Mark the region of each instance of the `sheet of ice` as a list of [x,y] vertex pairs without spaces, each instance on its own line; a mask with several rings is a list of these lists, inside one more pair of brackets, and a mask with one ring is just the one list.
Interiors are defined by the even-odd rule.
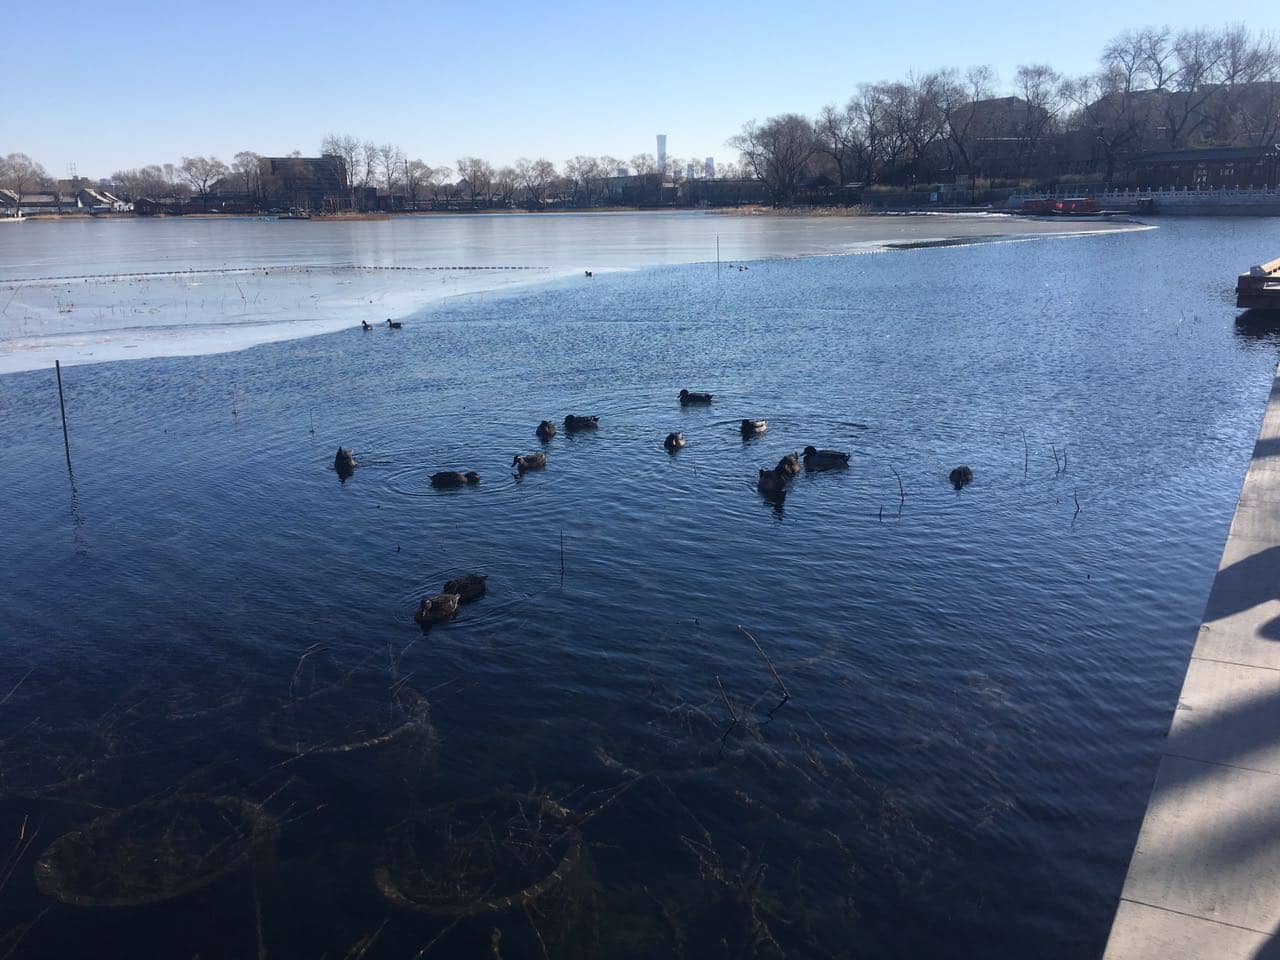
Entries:
[[442,299],[596,271],[715,260],[729,262],[886,249],[888,244],[1091,232],[1131,228],[1128,224],[1049,222],[1002,216],[775,217],[695,213],[593,213],[585,214],[402,217],[384,221],[286,221],[245,218],[25,222],[0,228],[0,374],[49,366],[55,358],[69,364],[146,357],[221,352],[410,315]]

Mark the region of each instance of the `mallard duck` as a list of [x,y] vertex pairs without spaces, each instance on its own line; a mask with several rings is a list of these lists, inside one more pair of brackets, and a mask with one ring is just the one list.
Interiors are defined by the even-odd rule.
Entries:
[[582,416],[569,414],[564,418],[564,426],[567,431],[573,431],[587,429],[593,429],[598,427],[599,420],[598,416]]
[[704,405],[712,403],[713,398],[713,394],[709,393],[691,392],[686,389],[681,389],[678,396],[681,406],[698,405]]
[[422,599],[418,610],[414,617],[415,621],[421,625],[426,626],[451,620],[457,615],[461,596],[455,593],[444,593],[433,597]]
[[788,478],[799,475],[801,469],[799,456],[793,452],[782,457],[775,468],[777,472]]
[[480,483],[480,476],[474,471],[463,472],[457,471],[440,471],[432,475],[430,482],[433,487],[439,489],[453,489]]
[[771,497],[780,497],[785,495],[787,478],[781,471],[776,469],[772,470],[761,468],[759,472],[757,488],[760,493]]
[[373,326],[366,321],[362,319],[361,323],[363,331],[368,332],[373,330]]
[[668,434],[664,441],[664,448],[669,452],[673,452],[685,446],[686,442],[682,432],[673,432]]
[[389,318],[385,321],[390,329],[397,330],[402,329],[402,323],[393,321]]
[[744,437],[756,436],[765,432],[768,426],[768,421],[763,419],[743,419],[741,422],[741,432]]
[[334,461],[334,468],[339,474],[349,475],[353,472],[358,463],[352,450],[348,448],[344,448],[340,446],[337,450]]
[[443,595],[457,594],[463,603],[468,603],[479,599],[485,595],[487,576],[471,573],[450,580],[443,586]]
[[513,459],[513,465],[518,473],[522,475],[531,470],[536,470],[545,469],[547,462],[546,453],[538,452],[536,453],[521,455],[516,455]]
[[557,429],[553,421],[547,420],[542,420],[539,424],[535,431],[536,435],[540,440],[547,441],[556,435]]
[[848,467],[850,453],[827,449],[817,449],[812,446],[807,446],[803,452],[805,470],[816,471]]
[[954,488],[958,491],[973,481],[973,473],[970,467],[966,465],[962,465],[953,469],[949,475],[949,479]]

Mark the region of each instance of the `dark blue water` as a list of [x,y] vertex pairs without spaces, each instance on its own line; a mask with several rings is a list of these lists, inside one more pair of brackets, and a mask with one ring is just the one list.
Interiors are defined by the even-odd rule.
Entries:
[[[15,956],[388,956],[619,956],[1094,957],[1103,947],[1166,729],[1257,428],[1280,338],[1235,320],[1233,275],[1275,251],[1268,222],[1202,221],[1141,233],[754,263],[747,273],[675,266],[457,302],[407,321],[401,333],[353,331],[219,356],[78,367],[64,372],[75,486],[68,485],[53,371],[0,377],[0,557],[0,824],[17,842],[0,905]],[[849,471],[798,477],[781,507],[754,492],[755,470],[809,443],[852,451]],[[489,595],[425,636],[412,621],[418,600],[468,569],[488,574]],[[599,431],[550,441],[546,471],[512,479],[512,454],[536,450],[535,424],[573,412],[600,415]],[[426,481],[440,468],[479,471],[479,488],[437,493]],[[353,446],[361,465],[345,484],[331,469],[337,444]],[[679,387],[715,391],[711,409],[680,409]],[[764,437],[744,443],[737,418],[769,418]],[[791,695],[782,705],[778,682],[739,624],[757,638]],[[67,905],[86,890],[135,905]],[[946,482],[961,462],[977,477],[962,493]],[[678,428],[689,446],[670,458],[660,442]]]

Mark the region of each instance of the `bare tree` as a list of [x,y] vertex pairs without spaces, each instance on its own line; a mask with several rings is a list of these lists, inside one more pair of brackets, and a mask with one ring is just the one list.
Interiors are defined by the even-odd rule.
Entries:
[[377,160],[380,185],[387,197],[394,196],[400,184],[405,162],[401,147],[388,143],[377,148]]
[[233,157],[232,170],[242,191],[251,203],[257,204],[261,198],[261,155],[251,151],[240,151]]
[[214,157],[196,156],[198,157],[183,157],[180,169],[183,178],[202,199],[207,197],[211,188],[215,182],[229,175],[230,171],[226,164]]
[[544,157],[534,161],[522,158],[516,163],[516,168],[519,185],[524,189],[530,208],[540,208],[544,204],[547,191],[557,176],[555,166]]
[[813,127],[808,119],[798,114],[786,114],[770,118],[761,125],[753,121],[745,125],[741,133],[730,140],[730,145],[740,151],[743,165],[762,181],[775,203],[785,203],[792,198],[816,151],[816,139]]
[[357,185],[363,179],[363,149],[360,139],[350,134],[344,135],[330,134],[321,141],[321,154],[327,156],[336,156],[341,160],[345,170],[352,206],[355,207],[355,192]]
[[491,193],[494,170],[489,162],[481,158],[469,156],[457,159],[457,169],[459,177],[465,182],[468,195],[473,207],[479,205],[481,201],[487,204]]
[[1022,102],[1015,128],[1018,142],[1018,172],[1025,176],[1037,161],[1048,135],[1053,131],[1056,120],[1063,107],[1062,90],[1062,77],[1051,66],[1041,64],[1019,66],[1015,75],[1015,89]]
[[41,165],[25,154],[16,152],[0,158],[0,188],[10,190],[16,197],[15,215],[20,215],[23,197],[48,181],[47,173]]
[[657,161],[653,154],[645,153],[641,153],[633,156],[630,160],[629,165],[633,172],[637,176],[644,176],[653,175],[659,173]]

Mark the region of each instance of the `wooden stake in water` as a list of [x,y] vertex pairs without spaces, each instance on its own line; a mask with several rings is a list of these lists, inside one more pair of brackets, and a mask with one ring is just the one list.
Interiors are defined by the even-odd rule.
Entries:
[[72,471],[69,449],[69,441],[67,424],[65,410],[65,405],[62,381],[60,370],[60,361],[55,360],[55,368],[59,393],[59,398],[62,426],[64,437],[64,447],[68,469],[70,475]]
[[719,278],[721,269],[720,256],[720,244],[718,234],[716,237],[716,254],[717,276]]

